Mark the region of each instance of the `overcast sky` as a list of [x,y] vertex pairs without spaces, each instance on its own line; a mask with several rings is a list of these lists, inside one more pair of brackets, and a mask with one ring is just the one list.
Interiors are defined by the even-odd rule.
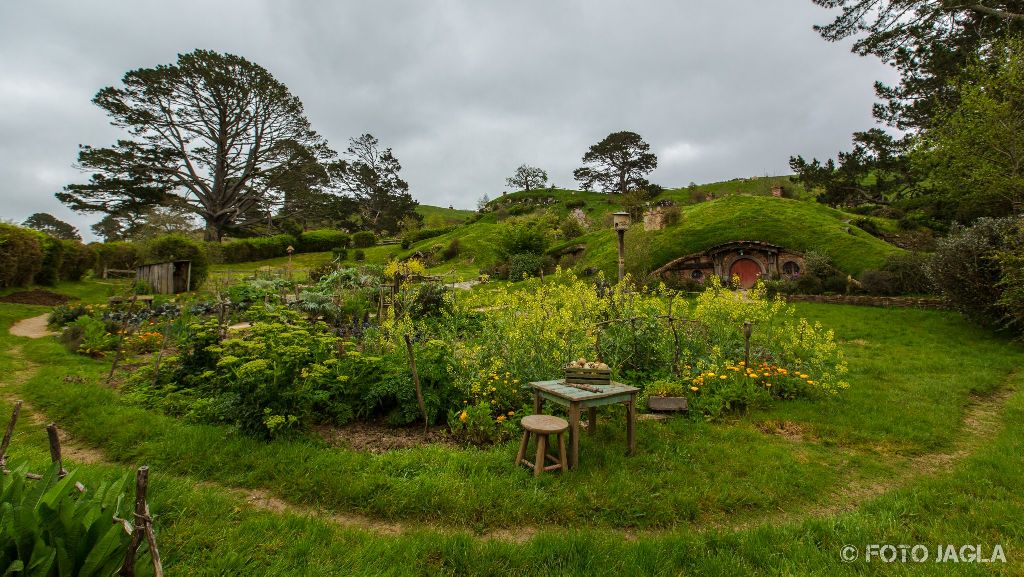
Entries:
[[79,143],[108,147],[120,134],[90,99],[102,86],[116,85],[127,70],[174,62],[177,54],[201,48],[238,54],[265,67],[303,101],[312,124],[340,152],[349,138],[368,131],[394,150],[415,198],[423,203],[472,209],[480,196],[501,194],[506,179],[522,162],[545,168],[556,186],[573,187],[572,172],[586,148],[613,131],[632,130],[644,136],[660,160],[651,181],[670,187],[750,176],[787,174],[790,154],[825,157],[848,145],[851,132],[871,126],[872,81],[893,79],[893,73],[876,60],[851,54],[848,45],[825,43],[810,27],[828,21],[831,14],[806,0],[627,1],[581,0],[347,1],[88,1],[2,1],[0,12],[0,218],[19,221],[36,211],[50,212],[79,226],[84,236],[101,215],[76,215],[59,203],[52,193],[86,177],[73,167]]

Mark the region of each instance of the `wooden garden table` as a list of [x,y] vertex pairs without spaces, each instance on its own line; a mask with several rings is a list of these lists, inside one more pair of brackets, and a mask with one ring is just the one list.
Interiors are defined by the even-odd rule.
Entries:
[[639,392],[638,388],[612,381],[609,385],[595,385],[602,391],[594,392],[567,385],[564,379],[546,381],[530,382],[529,386],[534,390],[534,414],[542,414],[543,402],[547,400],[568,408],[568,416],[570,437],[569,460],[569,468],[574,469],[578,466],[579,443],[579,426],[582,409],[587,408],[589,412],[587,429],[590,434],[594,433],[596,425],[596,409],[600,406],[623,403],[626,409],[627,454],[632,455],[635,451],[634,425],[635,419],[635,396]]

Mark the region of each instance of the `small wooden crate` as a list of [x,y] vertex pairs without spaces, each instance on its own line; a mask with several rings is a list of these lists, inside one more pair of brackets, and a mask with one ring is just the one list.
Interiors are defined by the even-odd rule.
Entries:
[[575,368],[565,367],[565,380],[566,384],[605,385],[609,385],[611,381],[611,373],[610,369],[597,369]]

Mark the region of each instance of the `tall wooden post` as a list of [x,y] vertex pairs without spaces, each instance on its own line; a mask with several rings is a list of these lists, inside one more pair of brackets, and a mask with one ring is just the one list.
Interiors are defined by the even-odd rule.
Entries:
[[628,212],[617,212],[612,215],[613,228],[617,232],[618,242],[618,279],[621,283],[625,275],[624,256],[624,235],[631,223],[631,219]]
[[418,404],[424,420],[424,434],[428,433],[429,424],[429,420],[423,396],[419,377],[415,361],[414,351],[410,335],[406,334],[404,338],[406,345]]
[[750,364],[749,354],[750,350],[750,340],[752,332],[752,325],[751,321],[745,321],[742,328],[742,332],[744,336],[745,346],[744,358],[745,368],[749,368]]
[[621,228],[617,230],[618,242],[618,281],[621,282],[625,275],[624,250],[624,239],[625,229]]
[[7,450],[9,446],[20,411],[23,401],[17,400],[14,405],[11,418],[8,424],[0,446],[0,470],[6,471]]
[[58,477],[63,478],[67,473],[62,464],[62,457],[58,431],[55,423],[51,423],[46,427],[48,435],[51,456],[51,460],[58,465]]

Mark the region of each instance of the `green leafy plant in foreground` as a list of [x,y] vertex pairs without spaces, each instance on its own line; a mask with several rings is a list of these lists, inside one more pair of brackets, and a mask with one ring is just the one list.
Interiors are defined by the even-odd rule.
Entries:
[[[124,487],[129,475],[113,482],[101,484],[97,489],[80,492],[76,488],[74,471],[60,479],[56,463],[39,481],[26,479],[26,465],[19,465],[0,477],[0,568],[4,575],[20,575],[64,577],[112,576],[121,568],[131,538],[127,523],[113,520],[123,518],[121,509],[125,498]],[[141,550],[136,565],[136,576],[152,575],[148,553]]]

